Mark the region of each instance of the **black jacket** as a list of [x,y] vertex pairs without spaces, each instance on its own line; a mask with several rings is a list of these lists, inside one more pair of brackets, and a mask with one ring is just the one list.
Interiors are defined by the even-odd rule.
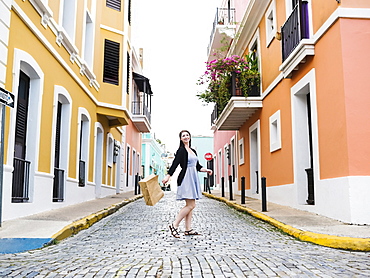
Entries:
[[[188,151],[184,148],[186,147],[181,147],[176,151],[174,160],[168,172],[169,175],[172,176],[176,169],[179,164],[181,168],[182,168],[179,174],[177,181],[177,185],[180,186],[184,178],[186,172],[188,160]],[[200,169],[204,167],[200,165],[198,160],[196,167],[199,172],[200,170]],[[193,149],[191,150],[197,155],[196,151]]]

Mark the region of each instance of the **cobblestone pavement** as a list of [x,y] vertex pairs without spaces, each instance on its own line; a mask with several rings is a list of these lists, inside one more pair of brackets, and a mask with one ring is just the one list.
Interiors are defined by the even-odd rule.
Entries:
[[175,201],[174,192],[166,192],[165,197],[154,207],[146,206],[143,198],[124,207],[114,214],[102,220],[86,230],[55,245],[33,251],[17,254],[0,255],[0,277],[190,277],[370,277],[370,253],[353,252],[327,248],[300,241],[282,233],[275,228],[252,217],[233,210],[223,203],[205,198],[197,202],[197,207],[194,213],[194,228],[203,234],[199,236],[188,236],[177,239],[170,236],[167,226],[184,203]]

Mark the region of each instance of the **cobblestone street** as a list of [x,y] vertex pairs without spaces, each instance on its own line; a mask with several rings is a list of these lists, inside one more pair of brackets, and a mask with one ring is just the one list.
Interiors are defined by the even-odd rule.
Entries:
[[370,277],[370,253],[352,252],[328,248],[299,241],[282,233],[273,227],[249,216],[236,211],[217,201],[205,198],[197,202],[194,218],[194,228],[203,234],[199,236],[183,236],[179,239],[171,237],[167,227],[183,204],[175,201],[174,192],[166,192],[165,197],[154,207],[146,206],[142,198],[128,205],[84,231],[55,245],[38,250],[17,254],[0,255],[0,277]]

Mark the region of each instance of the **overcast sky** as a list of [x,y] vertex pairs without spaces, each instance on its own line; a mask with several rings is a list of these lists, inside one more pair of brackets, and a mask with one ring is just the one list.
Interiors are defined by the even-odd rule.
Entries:
[[152,130],[158,139],[165,143],[168,151],[175,152],[179,143],[178,133],[183,129],[189,130],[193,136],[198,135],[212,136],[211,125],[211,114],[213,110],[213,105],[206,106],[195,96],[201,87],[196,85],[198,79],[205,71],[205,63],[207,59],[207,48],[210,38],[213,20],[216,13],[216,8],[222,2],[218,0],[191,0],[185,1],[163,0],[138,0],[132,2],[132,43],[138,54],[139,48],[143,48],[144,68],[143,74],[149,79],[154,95],[152,99]]

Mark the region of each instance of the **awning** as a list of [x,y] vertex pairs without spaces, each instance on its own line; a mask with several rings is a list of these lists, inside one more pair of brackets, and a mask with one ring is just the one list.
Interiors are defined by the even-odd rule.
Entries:
[[153,93],[151,89],[151,85],[150,84],[149,79],[144,76],[137,73],[133,72],[133,78],[138,87],[140,91],[150,95],[153,95]]
[[124,126],[129,124],[129,121],[130,117],[127,110],[126,109],[122,109],[110,107],[106,107],[98,106],[97,109],[97,114],[103,115],[107,117],[109,121],[109,126],[113,127],[118,126]]

